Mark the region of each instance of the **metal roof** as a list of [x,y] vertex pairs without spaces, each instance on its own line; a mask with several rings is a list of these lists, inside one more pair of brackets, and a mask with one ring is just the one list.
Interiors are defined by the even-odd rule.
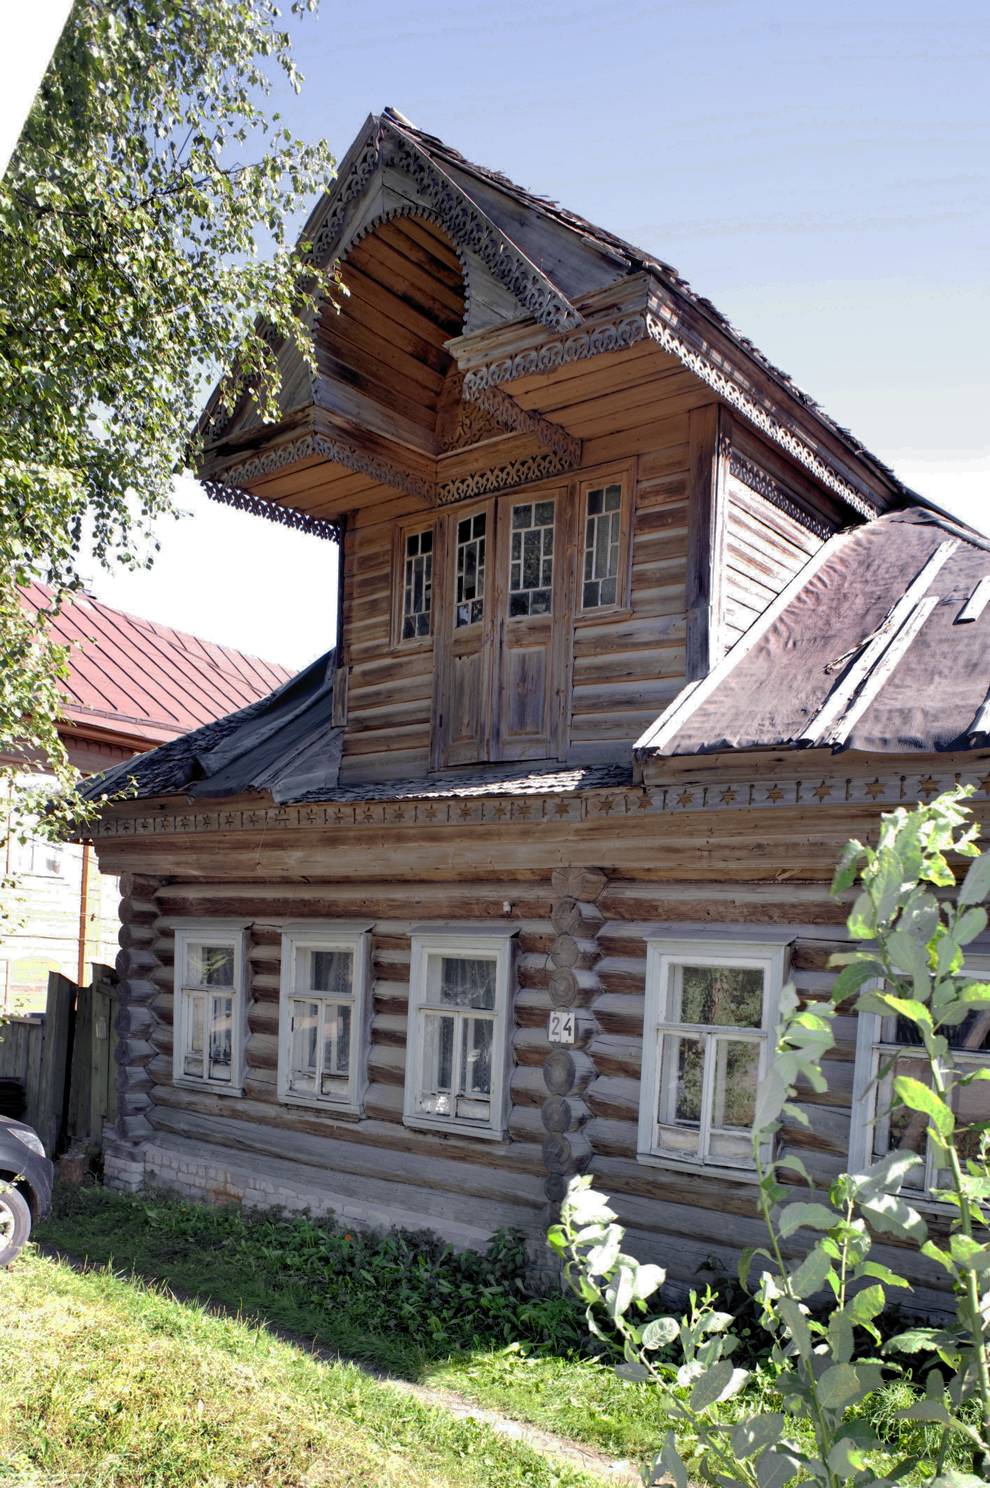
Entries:
[[65,700],[61,718],[67,724],[118,736],[149,746],[170,739],[265,696],[293,674],[287,668],[113,608],[85,593],[70,597],[55,614],[51,589],[34,583],[21,591],[26,608],[49,613],[48,632],[54,642],[69,647],[69,676],[62,684]]
[[986,747],[990,740],[990,542],[968,528],[924,509],[891,513],[830,539],[704,680],[685,691],[635,746],[638,758],[782,747],[827,747],[873,753],[925,753]]

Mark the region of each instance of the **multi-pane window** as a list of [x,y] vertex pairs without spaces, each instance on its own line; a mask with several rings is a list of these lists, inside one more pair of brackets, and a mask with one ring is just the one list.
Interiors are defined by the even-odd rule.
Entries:
[[403,556],[403,587],[402,592],[401,639],[406,640],[428,637],[431,631],[432,611],[433,528],[406,533]]
[[648,946],[647,989],[638,1155],[645,1160],[665,1159],[707,1166],[745,1169],[752,1166],[751,1133],[759,1080],[766,1063],[768,1042],[778,1006],[786,949],[783,945],[653,941]]
[[[949,1175],[939,1165],[939,1153],[927,1136],[929,1117],[894,1100],[894,1079],[906,1075],[930,1087],[931,1072],[917,1026],[900,1016],[859,1013],[851,1138],[850,1167],[855,1171],[895,1150],[914,1151],[922,1161],[907,1177],[905,1190],[923,1196],[950,1185]],[[949,1045],[945,1065],[965,1075],[990,1066],[990,1011],[975,1008],[961,1024],[939,1030]],[[990,1083],[981,1079],[966,1085],[952,1084],[947,1098],[959,1128],[955,1144],[963,1157],[977,1157],[980,1132],[968,1128],[990,1121]],[[965,973],[984,981],[990,974],[990,960],[970,958]]]
[[286,930],[283,936],[278,1087],[280,1099],[352,1110],[359,1109],[363,1076],[365,1008],[368,952],[366,928],[339,924]]
[[590,488],[586,492],[586,501],[581,600],[582,608],[588,609],[617,604],[620,558],[622,487],[617,482]]
[[244,949],[242,928],[220,922],[200,927],[177,929],[175,940],[175,1035],[173,1047],[173,1077],[177,1083],[203,1084],[228,1093],[240,1093],[242,1082],[244,1030]]
[[489,1136],[503,1134],[506,1076],[509,980],[511,942],[507,935],[468,937],[438,933],[413,937],[405,1115],[409,1124],[470,1131]]
[[509,591],[509,617],[547,614],[552,611],[554,526],[555,504],[553,500],[513,504],[511,511]]
[[455,626],[460,627],[479,622],[484,614],[486,528],[486,512],[479,512],[458,521],[456,533],[455,584]]

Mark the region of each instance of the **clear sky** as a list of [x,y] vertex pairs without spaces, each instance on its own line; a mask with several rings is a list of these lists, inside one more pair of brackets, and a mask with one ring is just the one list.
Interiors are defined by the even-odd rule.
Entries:
[[[304,90],[277,98],[288,124],[307,139],[324,135],[341,158],[369,112],[389,104],[464,152],[666,259],[909,484],[990,531],[990,375],[986,350],[990,321],[990,7],[985,1],[833,0],[828,5],[719,0],[656,3],[543,0],[346,4],[324,0],[319,17],[295,23]],[[93,587],[105,600],[290,664],[302,664],[332,643],[333,551],[327,544],[215,506],[185,486],[180,504],[195,515],[162,529],[163,554],[150,574],[94,577]]]

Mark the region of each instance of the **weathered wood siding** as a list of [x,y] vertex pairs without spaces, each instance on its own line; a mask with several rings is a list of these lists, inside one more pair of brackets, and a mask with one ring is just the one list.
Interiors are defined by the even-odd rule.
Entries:
[[[502,817],[476,803],[374,804],[329,808],[323,828],[277,827],[239,833],[208,830],[185,837],[127,832],[100,844],[106,867],[127,872],[121,969],[128,982],[119,1049],[122,1136],[269,1165],[313,1190],[471,1242],[499,1224],[521,1224],[537,1239],[569,1173],[587,1168],[614,1199],[637,1253],[661,1260],[679,1284],[703,1282],[712,1262],[731,1271],[740,1249],[761,1236],[752,1182],[641,1163],[636,1157],[647,935],[739,926],[784,930],[792,942],[792,980],[809,1002],[829,996],[828,956],[843,941],[845,908],[827,892],[833,864],[847,839],[875,835],[880,811],[949,785],[957,770],[982,784],[976,809],[990,819],[990,752],[929,762],[853,759],[813,751],[800,757],[712,758],[653,767],[645,789],[505,801]],[[486,920],[519,928],[512,1024],[511,1117],[504,1143],[410,1130],[402,1122],[411,926]],[[373,1015],[365,1118],[357,1120],[278,1103],[276,1089],[280,927],[287,919],[365,919],[373,925]],[[171,1078],[172,952],[175,923],[186,915],[250,921],[248,1084],[242,1099],[174,1088]],[[846,1015],[836,1022],[837,1048],[827,1061],[828,1093],[804,1096],[812,1123],[787,1127],[785,1141],[822,1185],[843,1168],[848,1152],[855,1027]],[[938,1278],[930,1265],[887,1243],[878,1249],[917,1281],[912,1307],[934,1304]],[[552,1006],[574,1007],[579,1037],[573,1050],[550,1049],[546,1020]]]

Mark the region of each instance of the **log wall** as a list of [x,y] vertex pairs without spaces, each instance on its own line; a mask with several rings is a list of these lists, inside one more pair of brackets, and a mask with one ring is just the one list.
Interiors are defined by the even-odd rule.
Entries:
[[[911,777],[875,760],[843,760],[842,777],[819,778],[827,757],[812,752],[803,783],[785,780],[779,760],[705,760],[666,765],[667,784],[595,796],[576,820],[555,822],[552,797],[523,823],[363,828],[358,804],[347,828],[269,833],[262,848],[219,832],[188,839],[123,835],[100,845],[106,868],[125,871],[120,969],[127,982],[119,1028],[119,1137],[163,1180],[187,1181],[167,1163],[200,1164],[208,1196],[243,1197],[232,1171],[267,1173],[271,1201],[338,1211],[359,1222],[422,1224],[469,1245],[502,1224],[522,1225],[536,1243],[570,1176],[586,1169],[614,1199],[636,1254],[661,1260],[685,1287],[733,1265],[740,1249],[761,1236],[752,1182],[643,1164],[636,1156],[647,935],[739,926],[784,930],[792,944],[792,980],[809,1003],[830,995],[829,954],[843,942],[845,908],[827,892],[832,866],[849,836],[871,837],[884,807],[947,785],[960,765],[981,783],[979,814],[990,817],[990,754],[943,761],[938,775]],[[479,920],[513,924],[519,933],[512,1021],[511,1113],[504,1142],[410,1130],[402,1122],[411,926]],[[365,1116],[355,1119],[278,1103],[276,1081],[280,930],[286,919],[365,918],[373,925],[373,1013]],[[190,915],[250,921],[249,1040],[244,1098],[174,1088],[171,1082],[173,937],[177,921]],[[783,1140],[822,1185],[843,1168],[848,1150],[855,1033],[853,1018],[839,1017],[826,1094],[804,1096],[811,1126],[789,1126]],[[936,1306],[938,1278],[931,1266],[888,1245],[877,1252],[914,1275],[913,1307]],[[574,1011],[578,1034],[572,1048],[548,1043],[547,1018],[552,1008]],[[781,794],[802,797],[802,805],[735,805]],[[663,790],[670,805],[652,814]]]

